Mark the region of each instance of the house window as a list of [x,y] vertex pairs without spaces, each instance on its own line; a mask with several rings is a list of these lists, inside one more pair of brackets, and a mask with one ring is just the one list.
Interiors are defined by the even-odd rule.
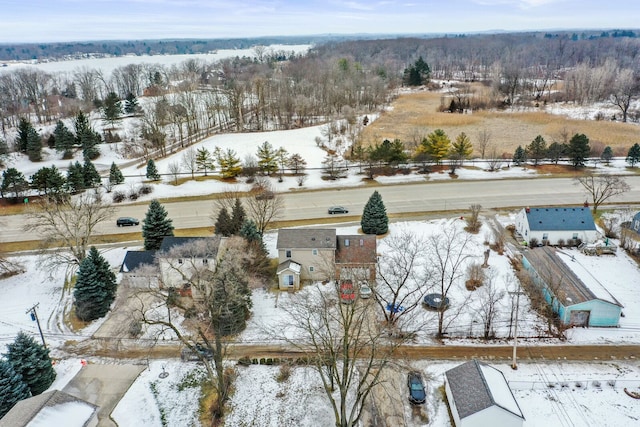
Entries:
[[314,256],[318,255],[318,251],[317,249],[313,249],[312,252],[312,253]]
[[544,240],[548,240],[548,233],[543,233],[543,235],[542,239]]
[[183,260],[182,259],[178,259],[178,264],[182,264],[183,262]]
[[207,265],[208,263],[208,259],[203,259],[203,264]]
[[286,258],[291,258],[292,256],[292,251],[290,250],[286,250]]
[[573,233],[573,235],[572,239],[576,240],[577,238],[578,240],[578,233]]
[[294,276],[292,275],[285,275],[284,278],[284,285],[286,286],[290,286],[290,287],[294,285]]
[[314,272],[315,270],[314,271],[314,266],[309,266],[309,272]]
[[349,239],[345,239],[344,241],[344,245],[348,247],[350,243]]

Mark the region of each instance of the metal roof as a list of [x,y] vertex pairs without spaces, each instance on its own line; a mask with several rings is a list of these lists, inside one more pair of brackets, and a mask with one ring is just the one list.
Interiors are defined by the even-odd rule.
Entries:
[[533,231],[559,231],[582,230],[596,230],[591,210],[587,207],[541,207],[539,208],[525,208],[526,217],[529,225],[529,229]]

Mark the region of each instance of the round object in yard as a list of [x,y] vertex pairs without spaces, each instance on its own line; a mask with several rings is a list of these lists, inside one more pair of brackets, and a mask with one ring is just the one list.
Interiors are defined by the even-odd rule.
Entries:
[[428,308],[436,310],[446,310],[449,306],[449,298],[445,297],[444,298],[442,294],[437,293],[427,294],[423,299],[423,304]]

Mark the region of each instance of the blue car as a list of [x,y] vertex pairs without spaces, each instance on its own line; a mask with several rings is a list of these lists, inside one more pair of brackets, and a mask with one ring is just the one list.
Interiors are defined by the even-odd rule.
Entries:
[[422,379],[421,374],[417,372],[410,372],[408,376],[409,401],[413,404],[421,404],[425,403],[426,399],[426,394],[424,386]]

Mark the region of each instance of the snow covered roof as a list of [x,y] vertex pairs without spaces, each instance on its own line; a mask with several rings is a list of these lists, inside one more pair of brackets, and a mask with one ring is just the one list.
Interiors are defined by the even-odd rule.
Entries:
[[286,270],[290,270],[297,274],[299,274],[301,270],[301,265],[291,260],[287,260],[282,263],[279,264],[277,270],[276,274],[279,274]]
[[[594,277],[588,269],[569,255],[561,251],[557,251],[556,254],[563,262],[567,267],[570,270],[579,277],[581,281],[592,294],[596,298],[622,307],[622,305],[605,287],[601,282]],[[571,305],[570,303],[564,303],[565,307]]]
[[488,365],[482,364],[475,359],[447,371],[445,374],[461,420],[494,405],[496,405],[524,419],[522,412],[506,381],[502,372]]
[[531,231],[559,231],[582,230],[596,230],[591,211],[588,207],[542,207],[538,208],[525,208],[525,213]]
[[0,427],[45,427],[54,426],[77,427],[85,427],[93,417],[97,410],[97,406],[62,391],[58,390],[53,390],[18,402],[0,421]]

